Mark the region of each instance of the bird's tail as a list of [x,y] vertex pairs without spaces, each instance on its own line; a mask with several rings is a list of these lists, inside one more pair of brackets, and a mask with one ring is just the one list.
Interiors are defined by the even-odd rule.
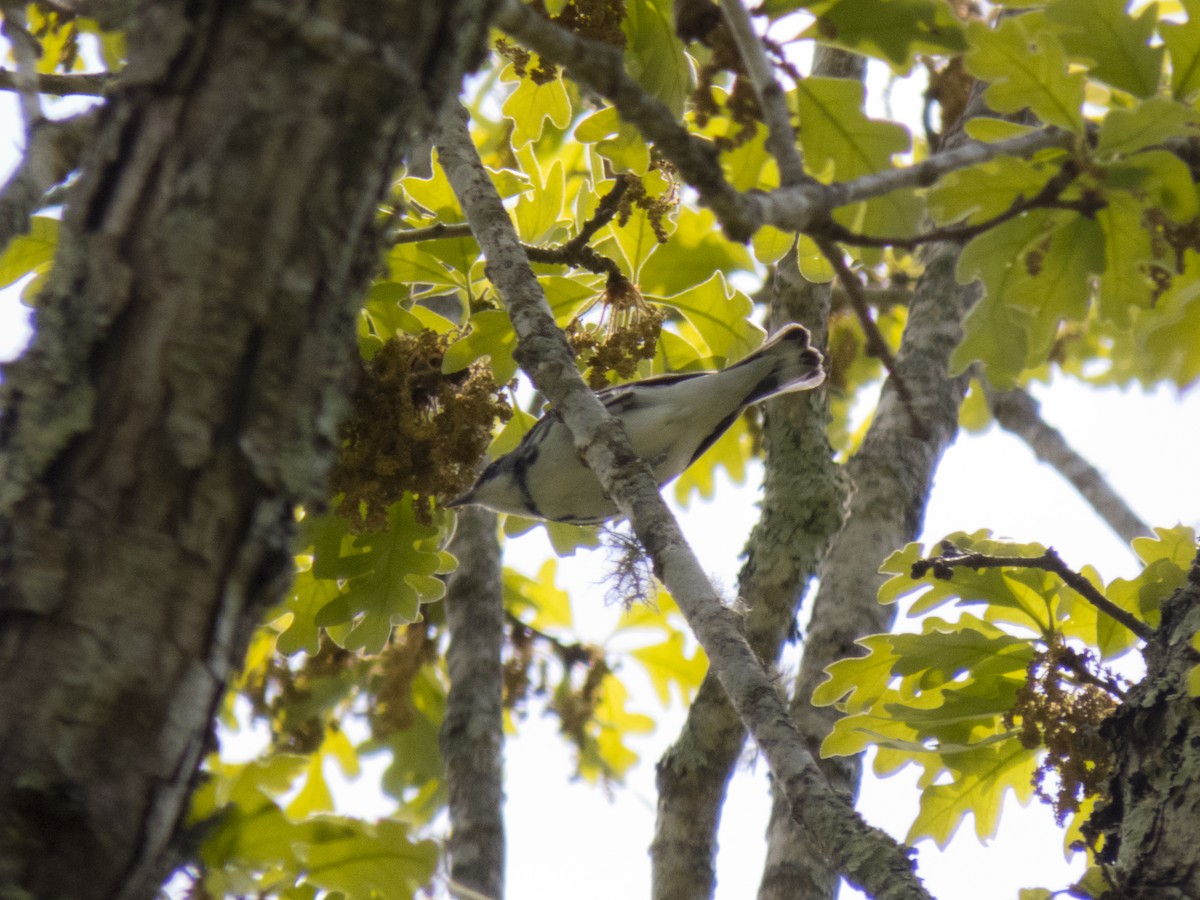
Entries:
[[775,334],[756,351],[734,365],[731,369],[752,368],[759,376],[743,402],[743,406],[748,406],[781,394],[812,389],[820,385],[825,379],[822,354],[810,345],[810,335],[807,329],[797,324],[789,324]]

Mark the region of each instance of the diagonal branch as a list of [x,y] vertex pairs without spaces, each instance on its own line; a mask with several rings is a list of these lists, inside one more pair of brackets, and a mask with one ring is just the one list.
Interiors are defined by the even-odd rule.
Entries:
[[440,160],[488,259],[487,272],[503,299],[518,337],[517,358],[571,430],[581,454],[633,527],[704,649],[725,690],[755,738],[788,801],[793,817],[805,827],[847,880],[879,898],[928,898],[904,849],[884,833],[867,825],[841,796],[832,791],[801,742],[778,691],[741,633],[739,616],[722,603],[662,499],[648,465],[634,454],[624,431],[583,382],[494,187],[473,145],[463,116],[446,115],[439,131]]
[[1151,530],[1108,483],[1102,473],[1070,446],[1061,433],[1041,417],[1038,402],[1025,390],[1019,388],[1005,392],[988,391],[987,397],[992,413],[1001,426],[1023,440],[1040,460],[1051,465],[1069,482],[1121,539],[1128,543],[1139,537],[1153,534]]
[[778,164],[781,183],[788,186],[815,182],[805,174],[784,92],[774,76],[770,62],[763,49],[763,44],[754,30],[750,16],[741,0],[720,0],[724,16],[755,90],[768,132],[766,147]]

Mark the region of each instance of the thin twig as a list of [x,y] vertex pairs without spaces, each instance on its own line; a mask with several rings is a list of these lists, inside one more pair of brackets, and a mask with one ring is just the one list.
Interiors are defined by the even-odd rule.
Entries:
[[392,246],[436,240],[474,237],[469,223],[437,223],[433,225],[419,228],[396,230],[390,236],[389,242]]
[[953,568],[964,567],[977,570],[991,568],[1030,568],[1051,572],[1095,607],[1127,628],[1145,642],[1149,642],[1155,635],[1154,629],[1108,599],[1083,575],[1067,567],[1054,549],[1050,548],[1040,557],[997,557],[975,552],[964,552],[951,545],[943,544],[943,556],[918,560],[911,567],[912,578],[921,578],[930,570],[937,579],[951,580]]
[[891,236],[872,236],[853,232],[831,219],[821,224],[818,230],[830,238],[844,244],[867,247],[895,247],[914,249],[922,244],[942,241],[949,242],[964,242],[1028,211],[1038,208],[1056,208],[1073,210],[1089,218],[1106,204],[1099,196],[1072,201],[1060,200],[1062,192],[1077,178],[1079,168],[1069,159],[1058,172],[1031,198],[1019,197],[1004,211],[973,225],[950,226],[934,229],[913,237]]
[[1013,138],[991,143],[973,142],[936,155],[916,164],[869,174],[846,182],[835,182],[828,185],[803,185],[779,188],[766,193],[748,195],[756,207],[753,213],[756,224],[770,224],[784,231],[809,231],[815,222],[823,223],[835,209],[885,195],[895,190],[931,186],[943,175],[989,161],[1000,156],[1029,157],[1048,148],[1070,149],[1075,136],[1055,128],[1045,128]]
[[864,331],[867,354],[880,360],[908,415],[915,435],[924,439],[927,435],[927,429],[915,409],[912,395],[903,379],[896,370],[896,359],[871,316],[868,301],[861,282],[849,268],[839,247],[828,238],[813,238],[819,249],[832,266],[849,299],[851,305]]
[[[612,189],[601,198],[591,218],[585,222],[576,236],[562,244],[549,247],[542,247],[521,243],[528,257],[533,262],[582,268],[594,273],[605,275],[611,280],[625,278],[617,262],[594,250],[587,243],[595,233],[610,222],[619,211],[621,198],[628,189],[629,176],[619,175]],[[455,239],[474,236],[470,224],[465,223],[438,223],[426,227],[394,231],[390,237],[391,246],[436,240]]]
[[[34,89],[36,93],[49,94],[59,96],[75,95],[102,96],[115,78],[110,72],[65,74],[35,74]],[[0,90],[21,91],[19,72],[0,67]]]
[[724,16],[756,93],[768,132],[766,147],[778,163],[781,184],[788,186],[815,181],[805,174],[784,92],[775,77],[761,41],[754,30],[750,15],[740,0],[720,0]]

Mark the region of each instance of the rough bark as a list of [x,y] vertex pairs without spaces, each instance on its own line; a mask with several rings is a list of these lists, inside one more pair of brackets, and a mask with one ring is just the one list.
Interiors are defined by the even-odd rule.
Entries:
[[[764,411],[765,472],[762,514],[746,545],[744,566],[739,574],[738,597],[748,608],[745,626],[747,640],[765,665],[774,665],[794,621],[804,591],[843,516],[847,491],[846,481],[834,463],[825,427],[829,412],[824,391],[779,399]],[[657,773],[658,801],[655,839],[651,848],[654,898],[711,898],[716,888],[717,833],[728,786],[746,739],[746,729],[711,671],[699,690],[678,738],[659,762]],[[830,286],[807,283],[799,273],[794,255],[787,255],[774,274],[768,291],[772,327],[799,320],[811,329],[814,346],[825,347],[831,300]],[[818,47],[812,74],[862,77],[864,59],[837,49]]]
[[832,792],[800,741],[783,700],[741,632],[737,614],[722,603],[662,499],[648,465],[634,454],[623,429],[583,382],[501,200],[474,147],[464,120],[447,117],[438,136],[439,160],[488,261],[487,274],[504,301],[518,339],[516,359],[549,400],[573,434],[578,451],[630,523],[654,563],[657,574],[678,603],[731,700],[762,751],[791,805],[791,813],[818,842],[847,880],[884,900],[929,897],[913,872],[911,860],[891,838],[864,823],[843,799]]
[[451,684],[441,738],[449,796],[450,835],[446,846],[450,860],[451,893],[459,886],[494,900],[504,896],[505,844],[502,772],[503,768],[502,653],[504,630],[500,555],[496,515],[478,507],[459,510],[455,536],[450,548],[459,561],[459,567],[449,580],[445,601],[447,625],[451,639],[445,656]]
[[1200,703],[1189,691],[1190,672],[1200,661],[1192,641],[1200,629],[1200,553],[1189,572],[1189,583],[1164,604],[1162,622],[1155,637],[1144,650],[1146,677],[1129,691],[1117,712],[1106,720],[1099,733],[1112,752],[1113,769],[1108,786],[1108,801],[1100,805],[1083,830],[1090,843],[1100,848],[1099,857],[1110,889],[1104,898],[1127,900],[1190,900],[1200,896],[1200,843],[1196,839],[1200,806]]
[[[762,514],[747,543],[745,563],[738,577],[738,597],[748,608],[745,625],[747,639],[764,664],[773,665],[794,622],[801,596],[832,536],[841,524],[847,486],[832,458],[825,427],[828,415],[825,392],[811,392],[778,399],[765,409],[764,438],[766,453]],[[746,730],[715,676],[710,672],[700,687],[678,739],[660,761],[657,769],[658,813],[653,847],[653,897],[674,899],[711,897],[716,885],[716,835],[728,785],[745,742]],[[777,324],[797,320],[810,326],[815,346],[825,346],[830,287],[802,282],[793,255],[787,256],[772,280],[771,305]]]
[[143,3],[129,34],[129,65],[101,114],[65,218],[55,272],[39,303],[34,344],[5,374],[0,440],[0,816],[0,895],[77,900],[152,897],[173,861],[173,842],[224,686],[262,609],[278,599],[288,582],[295,505],[320,500],[356,353],[353,310],[377,263],[376,206],[401,155],[429,126],[481,45],[488,16],[484,0],[440,3],[331,0],[315,12],[272,2],[232,4],[212,1]]
[[[790,710],[811,752],[819,759],[819,747],[839,714],[831,707],[814,707],[809,700],[829,663],[859,653],[855,640],[865,635],[889,631],[895,610],[880,605],[875,597],[884,578],[876,571],[886,556],[918,535],[936,466],[957,431],[958,410],[967,386],[966,376],[949,377],[949,357],[961,339],[961,320],[976,295],[976,287],[957,284],[954,269],[958,248],[940,243],[923,251],[925,271],[917,285],[892,376],[885,383],[877,409],[862,445],[847,465],[853,491],[847,518],[820,566],[820,581]],[[768,833],[768,852],[759,894],[760,900],[783,898],[832,898],[837,890],[837,873],[822,849],[789,821],[788,809],[777,793]],[[834,789],[850,797],[857,793],[861,772],[860,757],[836,757],[819,761],[822,770]],[[902,380],[912,401],[905,403],[894,381]]]

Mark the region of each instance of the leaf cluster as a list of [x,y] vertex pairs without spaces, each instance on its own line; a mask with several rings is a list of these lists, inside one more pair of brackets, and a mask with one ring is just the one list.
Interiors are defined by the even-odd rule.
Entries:
[[[920,767],[921,806],[907,839],[931,838],[943,848],[969,812],[981,841],[995,834],[1003,798],[1010,791],[1023,802],[1035,794],[1052,805],[1060,821],[1072,817],[1071,835],[1090,812],[1111,765],[1097,729],[1123,696],[1123,683],[1103,665],[1129,651],[1137,642],[1132,632],[1091,605],[1085,597],[1047,569],[1021,566],[1020,559],[1041,560],[1048,551],[1040,545],[996,541],[985,531],[952,534],[943,542],[944,556],[927,559],[917,542],[890,556],[879,571],[891,576],[879,590],[880,603],[908,600],[908,616],[921,619],[921,632],[875,635],[858,641],[865,654],[833,664],[812,702],[836,707],[844,713],[822,746],[823,755],[846,755],[875,747],[875,771],[884,775],[911,763]],[[1184,583],[1197,544],[1194,530],[1179,526],[1136,541],[1133,547],[1145,566],[1135,579],[1116,579],[1104,586],[1097,571],[1087,567],[1079,575],[1115,605],[1154,625],[1163,602]],[[1003,565],[975,568],[958,560],[993,559]],[[948,606],[962,610],[954,620],[931,614]]]

